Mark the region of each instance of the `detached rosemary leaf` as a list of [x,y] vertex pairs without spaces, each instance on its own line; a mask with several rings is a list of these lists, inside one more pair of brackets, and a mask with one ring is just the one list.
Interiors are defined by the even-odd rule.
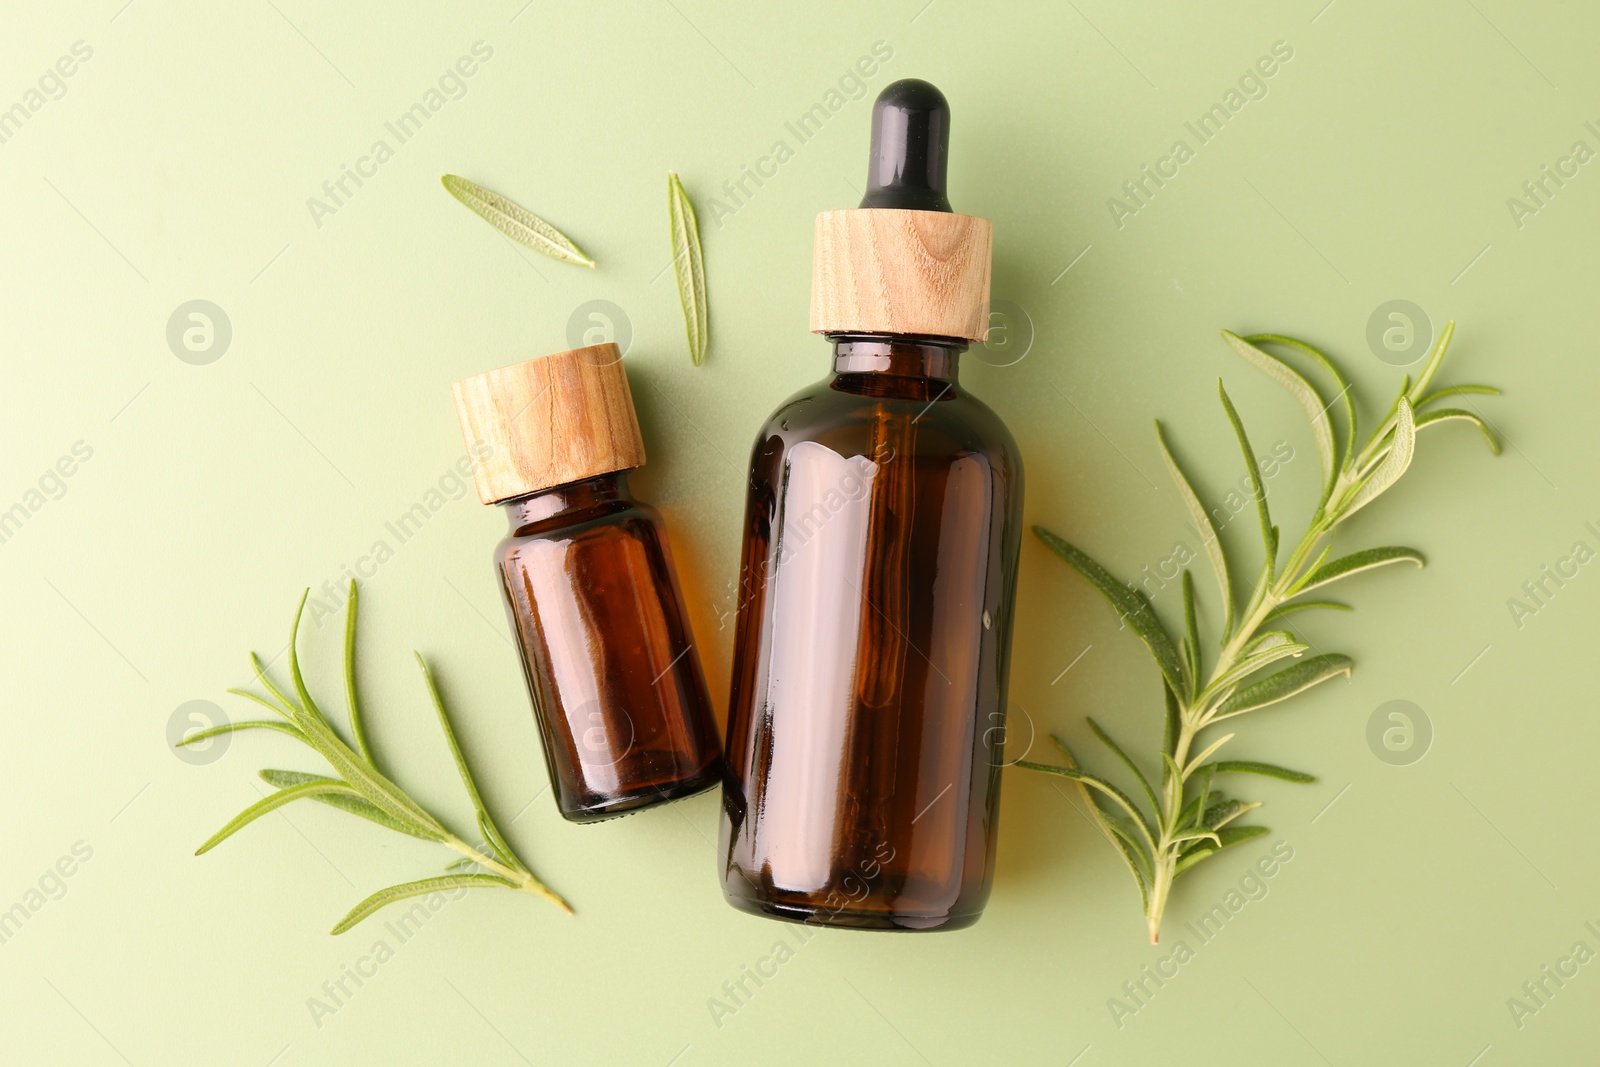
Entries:
[[669,207],[674,271],[685,321],[688,347],[693,365],[698,366],[703,363],[708,345],[708,303],[701,245],[695,210],[676,173],[669,172]]
[[444,188],[455,198],[512,240],[552,258],[593,268],[597,265],[579,249],[574,242],[546,221],[508,198],[456,175],[444,175],[441,179]]
[[491,874],[472,873],[446,875],[392,886],[374,893],[359,903],[331,929],[330,933],[336,935],[344,933],[386,905],[410,898],[451,889],[484,886],[518,888],[517,884],[505,878]]

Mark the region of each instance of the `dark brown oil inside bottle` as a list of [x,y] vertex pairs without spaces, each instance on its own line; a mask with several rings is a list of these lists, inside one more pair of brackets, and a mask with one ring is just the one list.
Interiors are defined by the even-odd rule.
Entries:
[[917,929],[954,928],[977,921],[992,882],[1011,617],[1021,523],[1022,471],[1014,441],[993,411],[961,391],[956,374],[961,341],[866,335],[835,337],[834,376],[787,400],[761,430],[753,454],[746,518],[722,819],[723,893],[736,907],[780,918],[850,927]]
[[512,531],[496,550],[496,561],[511,622],[521,646],[526,675],[558,805],[563,815],[574,822],[601,819],[706,789],[720,777],[719,747],[714,718],[676,583],[663,526],[656,510],[628,497],[625,474],[615,472],[506,501]]

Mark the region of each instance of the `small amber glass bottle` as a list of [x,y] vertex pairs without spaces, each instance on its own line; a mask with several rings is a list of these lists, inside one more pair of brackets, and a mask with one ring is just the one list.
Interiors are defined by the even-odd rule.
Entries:
[[656,510],[630,497],[625,472],[646,462],[620,352],[611,343],[547,356],[463,380],[453,390],[466,446],[482,459],[473,477],[482,502],[504,506],[512,529],[494,553],[509,618],[516,634],[558,808],[571,821],[595,821],[698,792],[716,783],[722,771],[715,722],[672,564],[664,527]]
[[951,213],[943,191],[949,110],[933,85],[908,79],[885,88],[874,109],[874,163],[862,209],[825,212],[817,219],[811,326],[833,342],[833,374],[782,403],[757,435],[749,479],[723,800],[721,875],[725,897],[740,909],[778,918],[856,929],[952,930],[978,920],[993,874],[1012,609],[1021,526],[1022,465],[1011,435],[993,412],[960,386],[958,356],[988,325],[990,227],[986,220]]

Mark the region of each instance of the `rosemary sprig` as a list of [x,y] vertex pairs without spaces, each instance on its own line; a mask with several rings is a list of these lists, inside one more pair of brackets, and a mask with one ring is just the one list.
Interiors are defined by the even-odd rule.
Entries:
[[195,733],[179,744],[190,744],[239,729],[268,729],[289,735],[323,756],[338,777],[275,769],[260,770],[260,777],[278,790],[247,808],[199,847],[195,855],[204,854],[260,816],[300,799],[312,799],[401,833],[443,845],[460,856],[443,875],[391,886],[364,899],[333,927],[331,934],[341,934],[389,903],[444,890],[477,887],[501,887],[531,892],[572,913],[566,901],[540,881],[510,847],[486,808],[458,744],[444,702],[420,653],[415,654],[457,769],[474,808],[477,830],[485,843],[475,846],[452,832],[378,769],[367,742],[355,679],[355,641],[358,600],[357,584],[350,582],[344,652],[344,674],[353,747],[340,736],[308,691],[297,658],[297,634],[308,593],[302,595],[292,626],[288,648],[289,672],[295,696],[291,697],[270,678],[256,653],[251,654],[252,667],[267,696],[245,689],[228,690],[272,711],[279,718],[229,722]]
[[508,198],[456,175],[444,175],[441,179],[444,188],[455,198],[513,240],[552,258],[594,268],[596,263],[584,254],[571,240],[543,219]]
[[[1166,708],[1159,774],[1152,780],[1093,718],[1089,728],[1129,773],[1137,786],[1137,800],[1105,777],[1087,773],[1062,740],[1054,738],[1066,766],[1020,761],[1017,766],[1070,778],[1077,784],[1103,835],[1117,848],[1139,890],[1152,944],[1158,940],[1161,921],[1175,878],[1222,849],[1268,832],[1265,826],[1237,825],[1236,820],[1262,804],[1231,799],[1212,787],[1216,776],[1250,774],[1297,782],[1315,781],[1309,774],[1255,761],[1213,760],[1234,733],[1202,741],[1201,734],[1221,722],[1280,702],[1336,676],[1350,676],[1354,661],[1339,653],[1301,658],[1311,647],[1281,627],[1289,614],[1315,608],[1351,610],[1340,602],[1302,597],[1338,581],[1392,563],[1425,563],[1416,549],[1395,546],[1369,548],[1329,561],[1332,537],[1338,525],[1392,487],[1409,467],[1421,429],[1452,420],[1476,425],[1496,455],[1500,445],[1493,431],[1472,411],[1432,406],[1444,397],[1468,393],[1499,394],[1493,387],[1466,385],[1428,391],[1444,360],[1455,329],[1447,323],[1415,384],[1407,376],[1387,414],[1360,449],[1354,391],[1329,357],[1305,342],[1281,335],[1221,335],[1238,354],[1289,392],[1308,419],[1319,455],[1321,494],[1305,533],[1280,565],[1280,529],[1274,525],[1245,428],[1220,380],[1219,397],[1243,454],[1259,519],[1265,558],[1248,599],[1236,608],[1231,567],[1208,513],[1170,449],[1159,421],[1156,430],[1163,457],[1203,541],[1218,585],[1222,619],[1220,649],[1206,671],[1200,647],[1193,580],[1187,569],[1182,577],[1184,635],[1175,642],[1141,589],[1118,580],[1078,548],[1039,526],[1035,534],[1103,594],[1150,650],[1162,677]],[[1265,351],[1266,344],[1291,349],[1310,359],[1331,381],[1339,394],[1329,402],[1290,365]],[[1329,410],[1336,402],[1343,408],[1344,434],[1336,436]],[[1266,677],[1258,673],[1288,658],[1298,661]]]
[[708,345],[708,304],[701,246],[695,210],[676,173],[669,172],[669,209],[674,270],[686,327],[687,342],[692,363],[697,367],[703,363]]

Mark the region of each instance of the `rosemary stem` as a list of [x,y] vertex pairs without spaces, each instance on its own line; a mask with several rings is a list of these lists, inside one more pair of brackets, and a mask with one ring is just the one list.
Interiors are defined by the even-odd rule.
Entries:
[[559,907],[567,913],[572,914],[573,910],[567,901],[544,884],[530,872],[519,871],[507,866],[457,837],[450,835],[443,840],[442,844],[466,858],[498,875],[516,883],[519,889],[538,895]]
[[[1179,769],[1179,777],[1169,776],[1168,786],[1164,793],[1165,807],[1162,816],[1146,916],[1152,945],[1159,943],[1160,924],[1173,879],[1180,846],[1172,841],[1185,801],[1188,755],[1198,733],[1209,724],[1210,714],[1216,706],[1214,698],[1199,707],[1180,705],[1180,727],[1174,747],[1173,761]],[[1247,617],[1241,620],[1220,653],[1207,685],[1207,689],[1232,669],[1239,655],[1269,613],[1286,599],[1285,593],[1292,588],[1311,553],[1330,526],[1320,510],[1282,569],[1259,597],[1253,597],[1254,605]]]

